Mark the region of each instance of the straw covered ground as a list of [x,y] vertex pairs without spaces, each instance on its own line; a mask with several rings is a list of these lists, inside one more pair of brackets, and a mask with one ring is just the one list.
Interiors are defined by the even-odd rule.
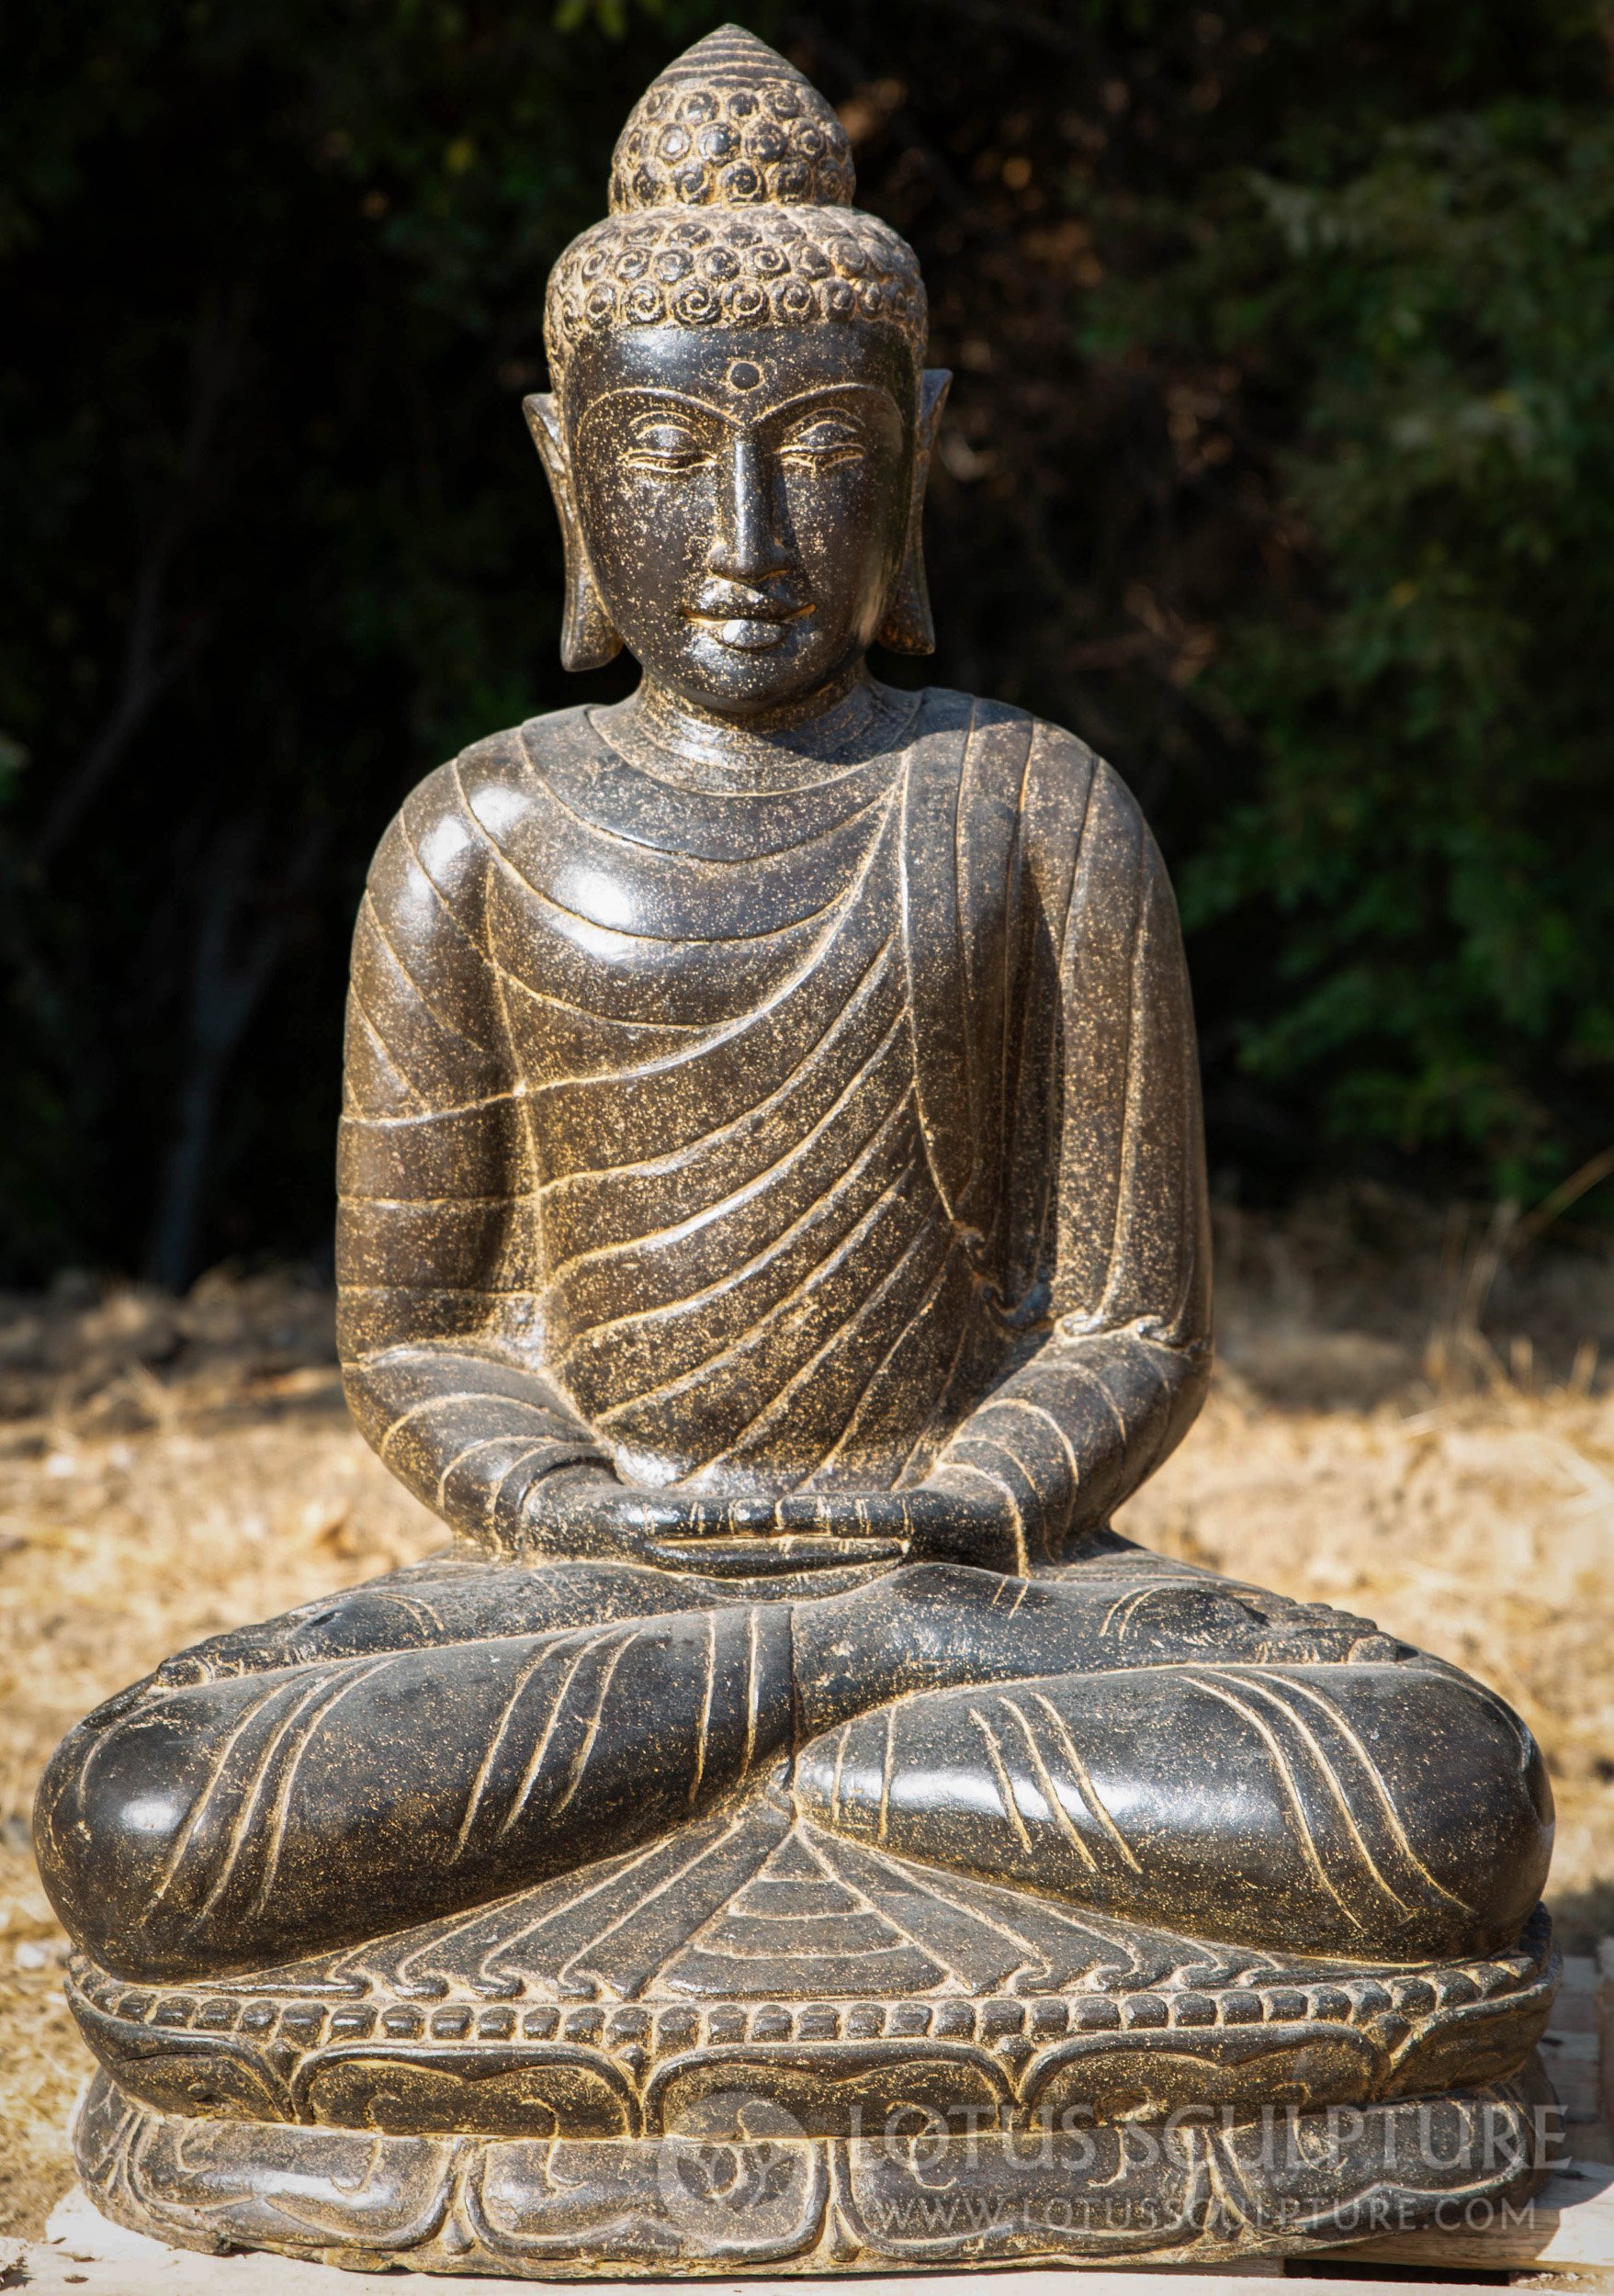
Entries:
[[[1146,1543],[1303,1596],[1338,1603],[1475,1670],[1518,1706],[1547,1749],[1560,1799],[1553,1901],[1564,1941],[1585,1947],[1614,1917],[1614,1399],[1602,1366],[1614,1358],[1614,1255],[1592,1240],[1548,1250],[1508,1213],[1438,1221],[1392,1200],[1358,1195],[1273,1223],[1224,1212],[1218,1234],[1221,1361],[1212,1401],[1192,1437],[1124,1514],[1122,1527]],[[186,1300],[65,1277],[48,1299],[0,1299],[0,2233],[38,2237],[50,2205],[71,2181],[63,2123],[89,2062],[60,1999],[63,1944],[28,1858],[28,1807],[38,1770],[62,1731],[89,1706],[189,1640],[397,1565],[441,1543],[441,1528],[390,1480],[346,1421],[333,1358],[329,1299],[281,1277],[207,1277]]]

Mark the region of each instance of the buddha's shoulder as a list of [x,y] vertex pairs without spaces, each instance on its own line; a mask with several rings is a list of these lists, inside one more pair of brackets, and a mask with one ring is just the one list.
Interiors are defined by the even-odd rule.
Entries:
[[553,795],[544,769],[582,732],[583,712],[575,709],[554,712],[475,740],[417,784],[389,827],[377,859],[380,868],[393,850],[402,846],[442,890],[467,889],[500,851],[507,851],[527,824],[553,808]]
[[467,818],[494,824],[546,799],[545,767],[571,750],[587,733],[586,711],[570,707],[541,715],[475,740],[420,783],[405,805],[402,818]]
[[967,728],[973,760],[965,765],[965,779],[985,789],[992,780],[1018,784],[1018,809],[1032,846],[1064,850],[1078,844],[1134,853],[1150,836],[1138,802],[1119,772],[1076,733],[1016,705],[942,688],[927,688],[922,696],[925,721]]

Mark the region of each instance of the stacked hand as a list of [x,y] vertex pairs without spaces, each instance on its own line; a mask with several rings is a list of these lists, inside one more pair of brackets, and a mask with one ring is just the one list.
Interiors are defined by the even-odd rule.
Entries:
[[654,1491],[620,1482],[604,1468],[588,1467],[562,1470],[536,1481],[525,1503],[518,1559],[592,1559],[637,1562],[687,1571],[765,1574],[868,1559],[947,1559],[1010,1572],[1021,1567],[1015,1523],[1007,1503],[985,1479],[942,1474],[911,1490],[895,1492],[796,1492],[782,1498],[699,1496],[672,1486]]
[[825,1536],[884,1537],[901,1547],[907,1559],[952,1561],[1010,1573],[1023,1568],[1017,1525],[1005,1493],[985,1479],[940,1469],[925,1482],[907,1491],[865,1493],[799,1492],[776,1501],[773,1512],[778,1532]]

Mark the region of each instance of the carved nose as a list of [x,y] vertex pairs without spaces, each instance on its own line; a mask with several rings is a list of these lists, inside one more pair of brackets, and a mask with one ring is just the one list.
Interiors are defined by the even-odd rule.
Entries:
[[708,559],[708,570],[715,576],[757,587],[792,572],[792,559],[776,533],[771,477],[764,456],[752,438],[740,433],[726,457],[718,527]]

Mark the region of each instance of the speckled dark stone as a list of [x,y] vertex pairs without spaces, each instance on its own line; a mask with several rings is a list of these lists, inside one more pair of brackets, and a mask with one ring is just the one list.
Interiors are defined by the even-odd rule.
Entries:
[[556,265],[547,320],[556,395],[527,401],[568,541],[567,660],[582,668],[630,647],[646,675],[630,702],[541,718],[477,743],[414,792],[380,845],[356,934],[341,1162],[341,1346],[352,1409],[381,1457],[453,1534],[433,1560],[181,1653],[70,1733],[40,1790],[40,1868],[76,1944],[73,2007],[103,2067],[75,2131],[85,2182],[109,2214],[178,2242],[517,2275],[787,2272],[1302,2248],[1528,2189],[1537,2097],[1520,2081],[1554,1982],[1542,1915],[1552,1806],[1537,1750],[1495,1694],[1359,1620],[1146,1555],[1109,1522],[1192,1424],[1210,1368],[1210,1282],[1195,1048],[1177,916],[1157,850],[1124,784],[1075,737],[1007,705],[872,680],[868,646],[929,650],[920,508],[947,377],[923,370],[924,290],[904,243],[852,208],[845,138],[822,100],[772,51],[731,29],[699,44],[647,93],[618,147],[611,215]]

